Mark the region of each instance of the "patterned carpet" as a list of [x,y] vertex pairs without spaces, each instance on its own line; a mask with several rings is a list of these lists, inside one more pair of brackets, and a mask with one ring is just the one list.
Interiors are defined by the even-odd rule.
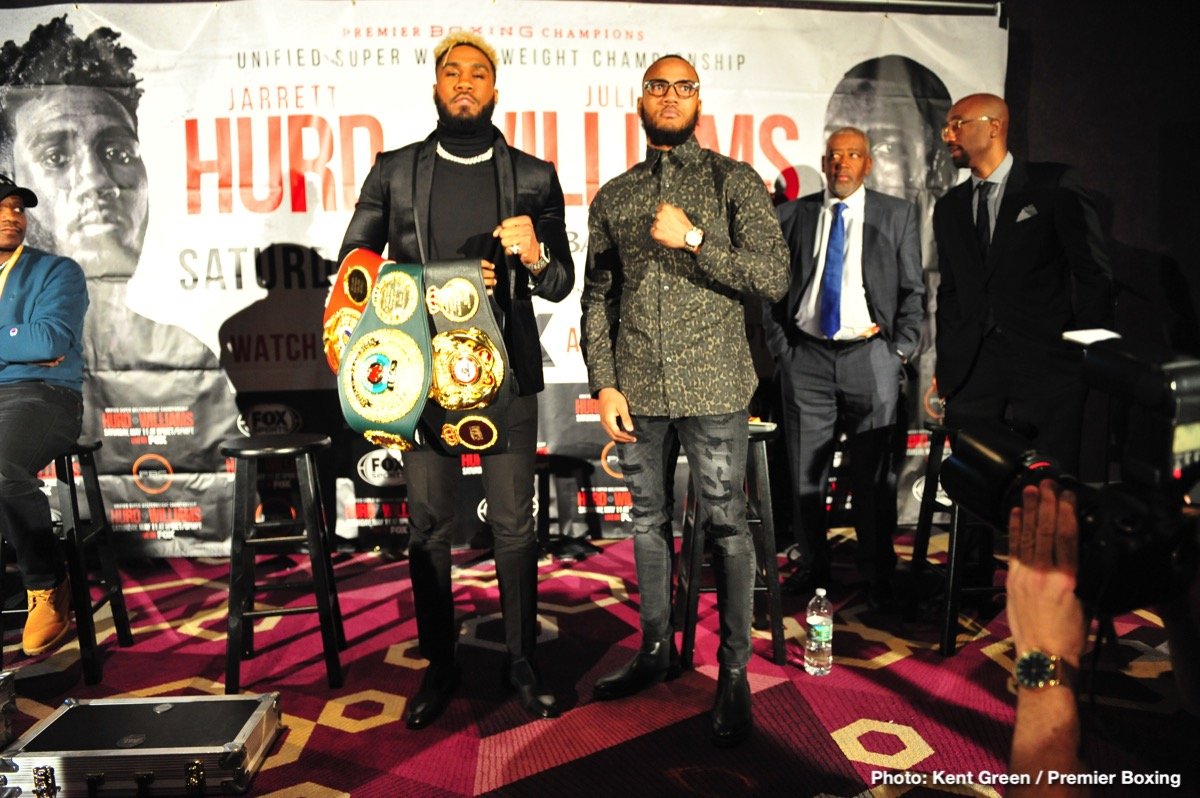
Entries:
[[[464,629],[459,651],[465,681],[443,717],[430,729],[410,733],[401,720],[406,698],[415,691],[425,662],[417,658],[407,565],[369,554],[341,555],[336,563],[349,646],[343,654],[345,686],[328,689],[314,615],[260,620],[256,637],[259,654],[241,668],[244,693],[279,691],[287,730],[253,784],[252,795],[315,798],[386,796],[713,796],[1004,795],[1004,788],[983,784],[988,773],[1004,773],[1012,723],[1011,646],[1003,612],[967,622],[957,655],[944,659],[936,652],[936,611],[931,607],[912,622],[868,611],[849,565],[838,566],[830,593],[836,605],[835,668],[827,678],[810,677],[798,666],[805,599],[784,596],[790,665],[773,665],[768,634],[756,632],[752,674],[756,727],[748,742],[733,750],[715,750],[706,733],[715,680],[716,612],[712,594],[703,595],[694,671],[628,700],[600,704],[589,699],[594,681],[626,660],[639,643],[631,543],[602,542],[602,553],[570,566],[542,560],[540,666],[567,710],[559,720],[531,721],[501,683],[503,655],[494,567],[476,551],[456,554],[456,601]],[[109,618],[99,622],[105,655],[103,685],[83,686],[76,643],[40,660],[24,658],[10,637],[5,666],[18,669],[16,731],[22,732],[68,698],[223,694],[227,564],[220,560],[159,560],[122,563],[136,645],[118,649]],[[1103,654],[1096,707],[1085,734],[1091,767],[1105,773],[1182,774],[1182,788],[1105,788],[1104,795],[1200,795],[1200,747],[1194,719],[1180,711],[1158,617],[1141,611],[1116,619],[1119,644]],[[875,784],[883,773],[919,774],[924,784]],[[301,560],[277,556],[266,565],[280,573]],[[974,784],[935,784],[939,773]]]

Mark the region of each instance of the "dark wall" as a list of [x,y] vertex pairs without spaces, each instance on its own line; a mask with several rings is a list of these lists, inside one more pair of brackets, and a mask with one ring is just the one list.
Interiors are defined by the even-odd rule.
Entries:
[[1198,171],[1196,157],[1189,151],[1195,140],[1191,105],[1200,87],[1194,62],[1190,26],[1165,18],[1146,5],[1127,2],[1011,0],[1006,4],[1010,35],[1010,56],[1006,93],[1013,119],[1009,146],[1032,160],[1064,161],[1079,167],[1095,197],[1109,238],[1114,270],[1118,283],[1118,328],[1128,338],[1169,345],[1188,354],[1200,355],[1200,275],[1196,255],[1200,240],[1200,202],[1197,198]]
[[[1011,40],[1006,91],[1012,117],[1010,149],[1033,160],[1065,161],[1080,168],[1097,204],[1108,239],[1117,287],[1117,329],[1124,337],[1200,357],[1200,275],[1196,254],[1200,239],[1197,161],[1189,151],[1194,136],[1190,105],[1200,87],[1190,55],[1189,26],[1167,20],[1147,6],[1126,2],[1011,0],[1005,5]],[[1089,401],[1084,430],[1081,476],[1094,480],[1103,478],[1105,430],[1118,430],[1121,422],[1109,419],[1109,404],[1095,393]]]

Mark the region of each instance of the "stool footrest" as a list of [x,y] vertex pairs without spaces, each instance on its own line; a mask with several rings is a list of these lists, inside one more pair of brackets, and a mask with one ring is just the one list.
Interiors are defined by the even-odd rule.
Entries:
[[307,535],[297,535],[294,536],[258,538],[252,537],[246,539],[243,543],[248,546],[289,545],[308,542]]
[[316,613],[319,608],[315,605],[306,605],[308,606],[275,609],[269,610],[247,610],[242,612],[243,619],[250,619],[268,617],[275,617]]
[[106,524],[100,523],[93,523],[85,530],[76,529],[80,547],[85,547],[90,545],[98,538],[104,537],[108,529]]
[[298,519],[280,519],[276,520],[255,521],[250,530],[279,529],[285,529],[303,527],[303,522]]
[[316,586],[313,580],[290,580],[288,581],[281,581],[261,583],[254,585],[255,592],[280,591],[311,590]]
[[114,599],[116,592],[116,588],[108,588],[99,598],[91,603],[92,610],[93,614],[109,603]]

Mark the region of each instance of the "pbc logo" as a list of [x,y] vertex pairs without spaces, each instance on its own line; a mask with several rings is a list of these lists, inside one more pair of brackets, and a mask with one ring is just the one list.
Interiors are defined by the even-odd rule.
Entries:
[[379,487],[403,485],[406,481],[403,471],[403,462],[395,455],[382,447],[367,453],[358,461],[357,470],[358,475],[365,483]]
[[[487,523],[487,515],[488,507],[487,498],[481,499],[476,509],[476,516],[481,523]],[[536,519],[539,509],[539,497],[535,489],[532,505],[532,516]]]
[[302,426],[302,417],[294,408],[281,404],[264,404],[252,406],[245,414],[239,414],[237,421],[237,427],[242,434],[248,436],[258,434],[289,433],[298,431]]
[[147,453],[137,458],[132,466],[132,472],[135,484],[144,492],[151,495],[156,495],[166,492],[172,484],[174,474],[172,465],[163,455],[156,453]]

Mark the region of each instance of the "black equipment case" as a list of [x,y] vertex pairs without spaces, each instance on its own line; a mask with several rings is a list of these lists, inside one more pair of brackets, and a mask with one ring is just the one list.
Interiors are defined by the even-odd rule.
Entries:
[[15,680],[14,673],[10,671],[0,672],[0,746],[6,747],[13,739],[14,735],[12,731],[12,715],[16,712],[15,697]]
[[113,796],[145,798],[160,796],[197,796],[245,793],[282,728],[277,693],[253,695],[122,698],[68,701],[0,754],[0,798],[59,798]]

